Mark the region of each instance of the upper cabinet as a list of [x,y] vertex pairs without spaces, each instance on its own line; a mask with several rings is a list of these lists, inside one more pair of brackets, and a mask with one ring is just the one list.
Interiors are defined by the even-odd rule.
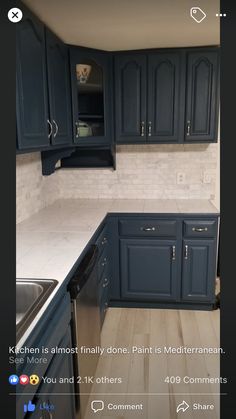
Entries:
[[128,54],[130,55],[119,55],[115,57],[115,90],[116,126],[116,138],[117,142],[142,142],[146,136],[145,130],[146,118],[146,55]]
[[219,74],[219,54],[217,48],[195,48],[191,49],[159,50],[144,53],[144,51],[133,53],[118,53],[115,57],[115,101],[116,142],[125,144],[138,143],[171,143],[212,142],[217,141],[217,121],[219,88],[218,84]]
[[72,144],[71,97],[70,85],[68,49],[54,34],[45,29],[44,25],[33,15],[27,10],[23,10],[23,19],[16,27],[16,102],[18,150],[31,150],[50,149],[54,146]]
[[218,80],[219,76],[218,67],[219,56],[217,51],[203,50],[200,52],[189,52],[187,55],[187,73],[185,123],[185,141],[190,142],[212,142],[217,141],[217,114],[219,110],[218,97]]
[[112,91],[111,78],[111,57],[105,53],[101,53],[78,47],[70,47],[71,76],[73,113],[73,129],[74,143],[83,146],[95,146],[108,145],[112,139],[112,99],[111,95]]
[[52,125],[52,129],[51,144],[66,144],[72,142],[72,128],[71,105],[71,95],[69,71],[69,59],[67,46],[50,31],[46,30],[47,61],[48,71],[48,86],[50,109],[50,121]]
[[179,140],[180,98],[181,100],[180,79],[180,74],[181,56],[180,52],[174,52],[172,53],[157,53],[148,55],[148,103],[147,126],[147,138],[148,142],[178,142]]
[[50,139],[48,136],[48,103],[47,80],[47,72],[45,56],[45,34],[43,24],[31,15],[24,13],[22,21],[16,25],[16,104],[17,126],[18,148],[23,149],[44,147],[50,145]]

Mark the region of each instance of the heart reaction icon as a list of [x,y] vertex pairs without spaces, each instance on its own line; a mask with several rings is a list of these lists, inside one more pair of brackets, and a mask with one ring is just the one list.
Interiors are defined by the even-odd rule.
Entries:
[[22,385],[27,385],[29,382],[29,377],[26,375],[24,374],[19,377],[20,383]]

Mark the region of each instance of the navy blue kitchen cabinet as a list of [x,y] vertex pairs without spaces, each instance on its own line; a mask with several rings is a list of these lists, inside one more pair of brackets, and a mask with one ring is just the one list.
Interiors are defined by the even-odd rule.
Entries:
[[27,10],[23,9],[23,20],[16,25],[16,105],[17,127],[18,148],[21,150],[28,149],[37,149],[41,147],[46,147],[50,145],[50,140],[48,136],[49,131],[48,114],[49,113],[48,104],[47,78],[45,37],[44,25],[33,15]]
[[[75,419],[75,403],[73,394],[74,392],[74,387],[73,382],[69,381],[60,383],[60,379],[71,379],[74,377],[73,370],[72,358],[70,354],[66,354],[62,355],[58,354],[54,356],[49,368],[45,374],[44,378],[48,377],[54,380],[53,384],[43,383],[39,388],[38,393],[34,396],[33,402],[36,406],[34,413],[30,417],[36,419],[47,418],[64,419],[67,417],[70,419]],[[71,348],[71,332],[69,327],[63,339],[59,344],[59,348]]]
[[183,259],[182,263],[183,267],[182,282],[182,297],[183,301],[212,302],[213,304],[215,297],[215,287],[216,265],[216,243],[214,239],[185,239],[183,242]]
[[180,83],[181,81],[181,53],[179,52],[167,52],[152,54],[148,54],[148,104],[147,127],[147,141],[156,143],[160,141],[161,143],[165,142],[178,143],[180,138],[180,114],[182,94]]
[[110,232],[109,223],[108,221],[96,241],[96,245],[98,246],[99,258],[97,263],[98,283],[98,299],[100,314],[100,322],[102,327],[109,304],[110,294],[110,288],[112,280],[111,267],[111,262],[112,252],[110,244]]
[[180,121],[181,101],[183,97],[183,93],[181,87],[181,54],[180,50],[170,51],[154,51],[148,53],[144,51],[137,53],[132,53],[117,54],[115,57],[115,74],[116,88],[115,92],[116,126],[116,139],[117,143],[147,143],[151,142],[156,143],[176,143],[180,142]]
[[50,122],[52,126],[51,141],[52,145],[63,144],[72,144],[72,121],[71,98],[71,92],[69,72],[69,62],[68,47],[50,31],[46,28],[47,65],[48,69],[48,82],[50,110]]
[[219,55],[217,50],[207,50],[195,51],[187,52],[187,74],[186,97],[185,133],[185,141],[190,142],[212,142],[217,141],[217,124],[218,120],[217,116],[219,103],[218,95],[219,63]]
[[19,152],[28,151],[47,150],[72,144],[71,94],[69,72],[69,59],[67,47],[38,20],[28,9],[23,6],[23,19],[16,27],[16,105],[17,127],[17,148]]
[[140,143],[188,143],[217,142],[217,117],[219,109],[219,51],[217,47],[206,47],[204,48],[184,48],[141,51],[135,52],[115,53],[114,63],[115,69],[115,104],[116,142],[125,144]]
[[178,276],[176,255],[177,249],[177,244],[176,240],[136,239],[120,239],[120,263],[122,291],[122,297],[126,299],[148,301],[173,301],[177,299],[179,287],[179,281]]
[[201,309],[206,310],[212,309],[215,299],[215,287],[217,256],[218,226],[219,222],[217,215],[212,214],[208,216],[201,214],[194,218],[191,214],[180,215],[174,214],[156,214],[148,215],[127,214],[119,217],[110,216],[110,231],[112,251],[111,278],[109,301],[109,306],[120,307],[147,307]]
[[146,74],[146,56],[141,54],[115,55],[115,109],[116,139],[117,143],[131,143],[144,142],[146,139],[146,91],[147,87]]
[[84,147],[99,146],[110,146],[113,138],[112,86],[112,65],[111,56],[107,53],[100,51],[91,50],[87,48],[76,47],[70,46],[70,53],[71,79],[73,116],[73,132],[74,144]]

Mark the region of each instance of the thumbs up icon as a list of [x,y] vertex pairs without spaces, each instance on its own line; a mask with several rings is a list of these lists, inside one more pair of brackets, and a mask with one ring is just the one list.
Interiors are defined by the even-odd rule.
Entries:
[[36,405],[31,402],[33,401],[29,401],[28,404],[24,404],[24,412],[34,412],[36,407]]

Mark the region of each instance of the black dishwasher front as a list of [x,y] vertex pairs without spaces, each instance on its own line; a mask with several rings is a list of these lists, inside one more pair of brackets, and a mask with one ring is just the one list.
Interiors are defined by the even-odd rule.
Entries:
[[73,346],[78,348],[78,353],[74,358],[75,382],[75,391],[78,395],[76,399],[77,410],[80,412],[81,418],[85,417],[85,414],[88,403],[89,395],[91,392],[92,384],[89,379],[95,375],[99,355],[100,339],[100,315],[98,299],[98,277],[97,273],[98,247],[95,245],[91,245],[86,253],[68,286],[71,297],[72,305],[72,332]]

